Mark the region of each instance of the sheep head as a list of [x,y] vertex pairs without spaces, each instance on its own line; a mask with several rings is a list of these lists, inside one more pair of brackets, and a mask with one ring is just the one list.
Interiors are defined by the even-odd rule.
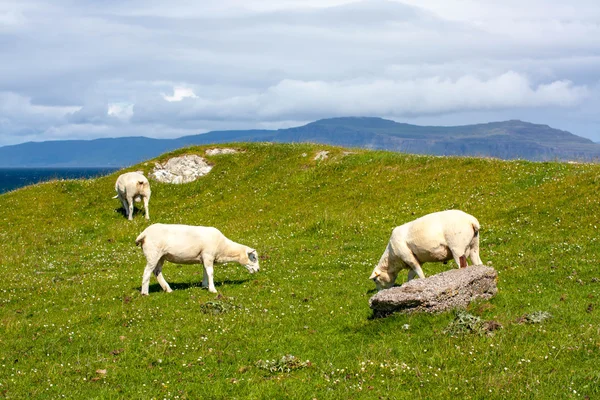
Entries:
[[259,263],[257,251],[255,249],[247,248],[246,249],[247,263],[244,265],[250,273],[254,273],[259,271]]
[[375,267],[369,279],[373,280],[375,283],[378,291],[392,287],[394,284],[397,276],[391,276],[388,271],[381,270],[379,267]]

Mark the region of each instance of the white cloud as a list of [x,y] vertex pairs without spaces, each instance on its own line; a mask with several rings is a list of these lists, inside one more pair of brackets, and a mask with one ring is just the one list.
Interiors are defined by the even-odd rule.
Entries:
[[128,103],[124,103],[112,103],[108,104],[107,115],[123,120],[129,120],[133,114],[133,110],[134,104]]
[[171,102],[177,102],[181,101],[186,98],[197,98],[196,94],[195,94],[191,88],[181,87],[176,87],[173,89],[174,93],[172,96],[168,95],[163,95],[163,97],[166,101]]
[[144,103],[136,105],[133,117],[139,122],[159,122],[176,124],[182,121],[205,120],[254,120],[265,121],[308,120],[331,116],[370,115],[382,115],[399,118],[410,116],[441,114],[461,111],[488,110],[503,110],[508,108],[575,107],[589,95],[587,86],[575,85],[570,81],[558,80],[535,85],[525,76],[510,70],[503,74],[486,79],[466,75],[456,79],[433,77],[408,80],[390,80],[386,79],[337,81],[333,82],[317,81],[284,80],[260,92],[247,95],[216,99],[194,97],[179,105],[174,104]]

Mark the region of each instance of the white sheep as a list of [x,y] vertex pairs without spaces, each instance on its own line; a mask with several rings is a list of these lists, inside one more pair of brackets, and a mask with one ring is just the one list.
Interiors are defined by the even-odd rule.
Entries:
[[216,293],[213,277],[213,263],[236,262],[246,267],[250,274],[259,271],[258,255],[256,250],[229,240],[216,228],[210,227],[170,224],[153,224],[144,230],[136,239],[136,245],[141,245],[147,262],[143,275],[141,291],[141,295],[148,295],[150,276],[154,273],[158,282],[164,291],[168,292],[172,291],[162,274],[164,260],[181,264],[203,264],[203,287],[208,287],[209,292]]
[[393,286],[401,269],[408,269],[408,281],[418,275],[420,279],[425,277],[420,265],[426,262],[445,262],[454,259],[460,269],[467,266],[466,257],[469,257],[474,265],[482,264],[479,254],[479,233],[480,225],[476,218],[460,210],[447,210],[426,215],[413,221],[399,226],[394,229],[386,249],[370,277],[376,284],[379,291]]
[[115,187],[117,194],[114,198],[119,198],[123,206],[125,213],[129,220],[133,220],[134,200],[139,201],[143,199],[145,214],[145,219],[150,220],[148,203],[151,193],[150,186],[147,178],[140,172],[128,172],[119,176],[116,182]]

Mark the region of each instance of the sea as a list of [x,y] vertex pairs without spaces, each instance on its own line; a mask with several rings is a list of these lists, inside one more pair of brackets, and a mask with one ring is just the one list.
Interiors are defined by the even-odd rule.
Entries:
[[59,179],[88,179],[110,174],[119,168],[98,167],[80,168],[70,168],[64,167],[62,168],[0,168],[0,194],[33,184],[46,181]]

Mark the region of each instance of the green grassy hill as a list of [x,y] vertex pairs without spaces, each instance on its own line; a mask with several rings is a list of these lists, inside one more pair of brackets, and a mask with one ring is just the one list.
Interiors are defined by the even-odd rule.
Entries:
[[[15,399],[32,398],[186,398],[190,399],[277,398],[319,399],[474,398],[597,398],[600,394],[600,277],[598,232],[600,165],[582,164],[511,162],[488,159],[417,156],[378,151],[352,150],[316,145],[237,144],[243,153],[206,157],[215,165],[210,174],[194,183],[176,186],[152,182],[151,222],[217,226],[230,239],[258,248],[262,270],[253,276],[236,263],[215,267],[215,280],[220,298],[201,288],[202,266],[166,264],[163,273],[175,292],[166,295],[152,277],[149,298],[138,295],[145,259],[133,240],[149,224],[139,212],[130,223],[118,211],[120,203],[112,198],[117,174],[88,181],[54,181],[0,195],[0,260],[3,276],[0,291],[0,397]],[[372,320],[368,302],[375,285],[367,279],[387,244],[392,228],[427,213],[456,207],[476,216],[481,224],[481,258],[499,270],[499,294],[493,300],[470,306],[469,313],[504,325],[492,335],[444,333],[455,315],[398,315]],[[306,364],[289,372],[272,372],[260,366],[290,353]],[[520,323],[522,315],[538,311],[550,312],[553,317],[538,324]],[[426,276],[456,266],[425,263]],[[204,147],[194,147],[163,155],[160,160],[184,152],[204,155]],[[314,161],[313,156],[322,149],[331,151],[328,160]],[[150,171],[153,161],[130,168]]]

